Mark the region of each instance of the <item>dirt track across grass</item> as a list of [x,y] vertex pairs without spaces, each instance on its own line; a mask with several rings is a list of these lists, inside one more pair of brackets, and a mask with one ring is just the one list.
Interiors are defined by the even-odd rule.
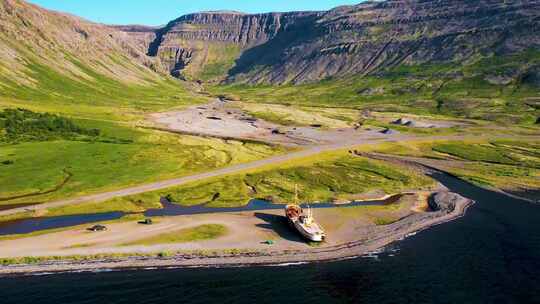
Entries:
[[367,144],[375,144],[384,142],[416,140],[420,139],[433,140],[456,140],[463,139],[463,136],[445,136],[421,137],[410,135],[379,135],[367,134],[366,136],[352,140],[347,140],[341,143],[318,146],[312,146],[300,151],[268,158],[252,162],[240,164],[212,171],[163,181],[101,193],[74,198],[56,201],[28,207],[24,207],[0,211],[0,216],[10,215],[24,212],[44,210],[53,207],[57,207],[88,202],[99,202],[108,200],[117,197],[132,195],[173,187],[213,177],[236,173],[261,167],[268,165],[282,163],[296,159],[300,159],[319,154],[323,152],[347,149],[351,149],[360,145]]
[[[269,165],[282,163],[311,156],[330,151],[352,149],[361,145],[369,145],[387,142],[403,142],[421,140],[433,141],[442,140],[462,140],[470,137],[465,135],[451,135],[429,136],[392,132],[384,134],[377,130],[366,130],[350,128],[330,130],[320,130],[316,128],[290,128],[283,134],[273,134],[271,126],[277,126],[260,120],[253,122],[249,116],[245,116],[242,112],[231,112],[226,102],[216,101],[208,105],[195,107],[179,112],[173,112],[158,114],[153,119],[168,127],[170,131],[185,131],[196,132],[202,135],[221,137],[229,137],[247,140],[257,140],[299,147],[301,150],[286,154],[206,172],[112,191],[45,203],[28,207],[22,207],[0,211],[0,217],[30,211],[39,211],[54,207],[90,202],[101,202],[117,197],[133,195],[172,187],[210,178],[250,170]],[[496,136],[485,136],[485,138],[499,138]],[[539,138],[533,135],[534,140]],[[481,138],[475,135],[476,139]]]

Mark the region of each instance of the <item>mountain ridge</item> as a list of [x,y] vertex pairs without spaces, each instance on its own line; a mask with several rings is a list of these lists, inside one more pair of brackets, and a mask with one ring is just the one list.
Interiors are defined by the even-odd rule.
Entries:
[[[340,7],[327,11],[250,14],[219,12],[194,13],[182,16],[161,27],[138,25],[117,26],[94,23],[69,15],[44,9],[20,0],[2,0],[0,6],[0,101],[37,101],[32,105],[68,101],[73,112],[76,104],[96,105],[107,101],[109,105],[122,98],[126,102],[159,99],[148,107],[154,109],[177,102],[183,96],[192,101],[195,93],[183,94],[188,91],[176,78],[208,84],[190,86],[195,91],[203,88],[215,95],[228,94],[254,100],[285,103],[294,98],[297,103],[312,104],[319,102],[336,105],[377,107],[383,110],[427,108],[431,112],[490,119],[504,118],[514,121],[532,121],[537,119],[537,101],[540,95],[540,0],[504,1],[486,0],[466,1],[387,0]],[[250,93],[255,88],[258,95]]]
[[[220,63],[227,61],[224,65],[223,70],[232,68],[231,60],[235,60],[245,50],[270,41],[279,31],[288,26],[298,18],[306,18],[320,13],[314,12],[269,13],[259,14],[246,14],[215,12],[202,12],[182,16],[170,22],[164,27],[156,31],[156,36],[148,50],[148,55],[152,57],[158,57],[163,64],[168,68],[172,75],[185,79],[196,78],[200,71],[204,70],[205,66],[212,63],[212,58],[217,57],[215,61]],[[220,49],[230,47],[231,54],[223,56]]]
[[[308,83],[334,77],[339,78],[369,74],[404,64],[444,63],[455,62],[461,64],[493,47],[505,46],[516,49],[502,54],[517,53],[525,50],[520,40],[526,41],[532,48],[540,46],[538,35],[540,2],[536,0],[516,1],[464,1],[460,0],[442,1],[418,1],[387,0],[366,2],[355,5],[337,7],[325,12],[302,12],[251,14],[235,14],[204,12],[181,16],[157,31],[157,37],[150,46],[148,54],[159,59],[172,75],[189,80],[200,80],[200,71],[205,70],[206,57],[220,57],[208,50],[207,45],[227,43],[238,48],[232,59],[226,56],[226,67],[221,75],[214,80],[227,83],[269,84]],[[249,36],[250,30],[255,31],[255,36]],[[524,27],[532,30],[524,32]]]
[[[137,44],[130,40],[124,32],[116,31],[105,25],[90,22],[71,15],[44,9],[38,6],[17,0],[4,0],[0,5],[0,47],[4,54],[10,54],[14,56],[2,56],[5,73],[23,82],[28,79],[28,75],[18,75],[12,71],[26,70],[30,62],[38,63],[68,77],[75,77],[92,78],[76,65],[82,64],[93,69],[103,75],[121,82],[144,82],[145,78],[152,77],[157,79],[157,75],[148,68],[152,66],[154,59],[146,57]],[[74,58],[79,63],[74,63]]]

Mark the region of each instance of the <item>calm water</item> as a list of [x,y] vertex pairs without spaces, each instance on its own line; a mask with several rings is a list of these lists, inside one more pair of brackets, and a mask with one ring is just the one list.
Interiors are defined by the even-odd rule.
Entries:
[[135,271],[83,274],[69,274],[6,278],[0,279],[0,303],[233,303],[467,303],[540,303],[540,207],[477,188],[447,176],[437,175],[452,190],[476,200],[477,204],[470,208],[466,217],[429,229],[387,248],[380,254],[344,261],[284,267],[231,268],[225,269],[188,269]]
[[[24,234],[44,230],[70,227],[80,225],[88,224],[89,226],[98,222],[108,221],[118,219],[126,215],[126,213],[120,212],[109,212],[109,213],[74,215],[50,217],[41,217],[17,220],[0,223],[0,236],[18,234]],[[283,209],[284,205],[274,204],[270,202],[262,200],[251,200],[248,205],[239,207],[210,208],[204,205],[188,206],[182,206],[177,204],[171,203],[166,200],[162,200],[163,209],[151,209],[146,211],[144,215],[149,217],[160,216],[166,216],[189,215],[210,213],[223,212],[234,212],[279,209]],[[396,202],[403,195],[399,194],[383,200],[360,202],[354,202],[349,204],[337,206],[330,203],[321,203],[313,204],[312,207],[316,209],[323,208],[329,208],[359,206],[379,205],[390,204]]]
[[103,221],[118,219],[125,215],[123,212],[112,212],[108,213],[64,216],[41,218],[34,218],[11,221],[0,223],[0,236],[16,234],[24,234],[43,230],[61,228],[74,226],[84,224],[90,224]]

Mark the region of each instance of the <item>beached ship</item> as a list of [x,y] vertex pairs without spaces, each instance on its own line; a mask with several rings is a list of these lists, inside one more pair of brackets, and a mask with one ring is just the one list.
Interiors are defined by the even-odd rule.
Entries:
[[327,237],[322,227],[314,220],[311,208],[308,206],[305,211],[299,204],[298,199],[297,191],[295,188],[295,203],[286,206],[285,210],[286,216],[291,226],[295,228],[303,237],[311,241],[316,242],[322,242]]

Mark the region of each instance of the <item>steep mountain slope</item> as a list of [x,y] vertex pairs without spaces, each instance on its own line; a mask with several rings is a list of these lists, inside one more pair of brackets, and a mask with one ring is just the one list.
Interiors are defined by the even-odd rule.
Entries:
[[148,54],[155,57],[173,76],[228,86],[209,88],[214,94],[227,94],[245,99],[267,102],[367,107],[384,111],[426,112],[472,118],[505,120],[515,122],[533,122],[538,119],[540,98],[540,0],[388,0],[364,2],[358,5],[339,7],[326,12],[276,13],[252,15],[233,12],[205,12],[181,17],[155,32],[157,37],[150,45]]
[[324,12],[249,15],[231,12],[211,12],[188,15],[179,18],[157,32],[157,37],[150,47],[149,54],[160,58],[173,75],[196,79],[207,80],[212,77],[200,77],[210,70],[211,76],[228,74],[227,82],[293,84],[313,82],[332,77],[366,76],[403,65],[436,64],[467,64],[483,57],[511,55],[540,47],[540,2],[536,0],[511,0],[507,1],[485,0],[468,1],[462,0],[439,1],[411,0],[389,0],[380,2],[367,2],[354,6],[347,6]]
[[274,38],[278,33],[288,30],[291,26],[310,20],[321,14],[316,12],[286,13],[276,13],[249,15],[237,12],[219,12],[204,12],[183,16],[171,22],[166,26],[156,32],[156,38],[150,46],[148,54],[159,58],[174,76],[191,79],[211,80],[218,79],[226,74],[233,66],[235,61],[243,51],[268,42]]
[[[540,0],[508,0],[503,2],[492,0],[388,0],[341,7],[325,12],[300,12],[257,14],[253,15],[226,11],[197,13],[180,17],[161,28],[134,25],[126,26],[108,26],[92,23],[73,16],[46,10],[19,0],[2,0],[0,4],[0,106],[32,105],[38,111],[47,102],[68,101],[73,113],[83,104],[88,107],[103,106],[112,114],[114,105],[154,110],[195,99],[167,75],[187,80],[230,85],[213,92],[234,94],[258,100],[265,93],[264,102],[288,102],[292,99],[301,104],[318,103],[377,107],[388,110],[427,109],[432,112],[490,119],[511,115],[512,121],[520,121],[526,112],[526,121],[536,120],[540,94]],[[250,90],[254,86],[280,85],[262,89],[255,99]]]
[[122,25],[118,26],[110,26],[119,31],[126,33],[132,40],[138,48],[141,53],[146,54],[150,48],[150,44],[156,39],[156,32],[161,28],[157,27],[139,25]]
[[519,53],[529,48],[538,49],[540,45],[540,2],[535,0],[523,1],[465,1],[461,0],[441,1],[397,1],[369,2],[355,6],[338,8],[328,12],[313,24],[314,37],[267,48],[252,49],[249,54],[251,58],[275,58],[262,66],[253,61],[240,59],[236,69],[232,72],[233,80],[254,83],[268,82],[273,83],[303,83],[315,81],[330,77],[338,77],[375,74],[383,70],[404,65],[435,64],[463,64],[473,62],[481,57],[496,55],[501,56]]
[[87,78],[91,77],[76,65],[81,64],[105,76],[126,82],[133,82],[152,77],[152,73],[144,69],[144,65],[151,65],[151,61],[122,31],[115,31],[107,26],[91,23],[72,16],[46,10],[19,0],[5,0],[0,3],[0,45],[2,57],[2,63],[5,69],[4,73],[8,73],[19,81],[28,81],[26,75],[21,75],[28,63],[34,63],[46,66],[69,77],[78,77]]
[[0,106],[23,106],[38,109],[58,111],[67,107],[73,107],[69,112],[82,111],[82,105],[96,106],[95,110],[89,107],[87,112],[95,112],[98,106],[118,106],[138,103],[142,109],[164,103],[173,103],[170,97],[183,92],[183,88],[164,73],[160,73],[160,65],[155,59],[146,55],[146,49],[141,41],[121,30],[104,25],[92,23],[73,16],[44,9],[21,0],[1,0],[0,5]]

